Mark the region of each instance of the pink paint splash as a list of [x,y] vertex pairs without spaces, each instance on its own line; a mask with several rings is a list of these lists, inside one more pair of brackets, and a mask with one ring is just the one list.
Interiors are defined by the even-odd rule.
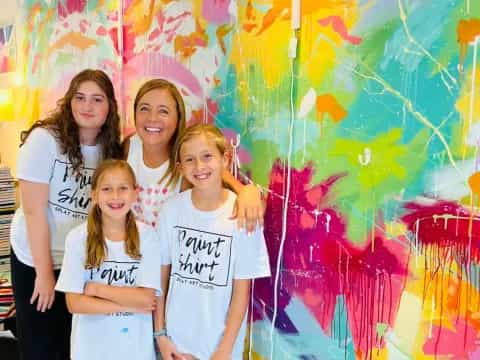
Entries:
[[57,6],[57,12],[60,19],[66,18],[66,17],[75,12],[83,12],[85,7],[87,4],[87,0],[65,0],[61,1],[58,1]]
[[[479,347],[477,343],[478,339],[477,331],[474,327],[469,326],[462,320],[457,320],[452,325],[453,329],[447,328],[442,328],[438,326],[434,326],[432,332],[432,337],[427,339],[423,346],[423,351],[425,355],[443,356],[447,356],[452,359],[464,360],[479,359],[475,353],[479,354]],[[441,338],[440,342],[437,338]],[[466,337],[464,334],[466,332]]]
[[318,19],[318,23],[322,26],[327,27],[325,26],[331,25],[333,30],[339,35],[340,35],[342,39],[354,45],[359,45],[362,41],[361,37],[354,36],[349,34],[347,27],[344,21],[341,17],[337,16],[330,16],[319,20]]
[[[278,322],[275,327],[285,332],[297,332],[284,311],[292,295],[301,298],[325,331],[331,334],[336,330],[331,328],[338,296],[344,296],[349,326],[356,349],[366,358],[371,357],[374,347],[381,347],[385,344],[376,334],[376,323],[393,324],[407,273],[408,253],[407,240],[402,238],[391,241],[387,240],[384,233],[379,230],[374,233],[374,250],[369,239],[363,247],[353,247],[346,237],[346,221],[333,205],[335,197],[335,185],[348,174],[337,174],[326,179],[321,183],[312,185],[311,181],[314,174],[313,167],[309,165],[302,169],[292,169],[291,180],[290,199],[281,273],[281,285],[279,295]],[[282,215],[284,184],[286,170],[281,162],[276,161],[271,171],[264,232],[267,243],[273,274],[271,278],[255,281],[255,295],[268,305],[263,309],[256,309],[255,318],[260,318],[267,314],[270,318],[273,311],[273,286],[282,228]]]
[[228,11],[230,4],[230,0],[204,0],[202,3],[202,15],[205,20],[210,23],[217,25],[225,24],[230,22],[230,15]]
[[[157,53],[159,54],[142,53],[133,57],[128,61],[127,66],[133,69],[142,69],[144,75],[171,80],[177,84],[181,84],[184,88],[188,89],[189,93],[203,99],[203,89],[194,74],[187,68],[176,60],[175,58]],[[136,72],[136,76],[138,76],[138,72]]]

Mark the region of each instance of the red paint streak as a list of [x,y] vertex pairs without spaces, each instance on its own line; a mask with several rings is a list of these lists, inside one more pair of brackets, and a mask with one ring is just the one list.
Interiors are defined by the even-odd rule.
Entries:
[[[468,256],[467,251],[470,246],[470,260],[478,262],[480,255],[480,218],[476,215],[472,216],[469,210],[453,202],[442,201],[429,204],[409,203],[404,207],[410,211],[402,217],[402,220],[413,234],[418,234],[418,241],[420,247],[436,246],[444,250],[449,249],[453,250],[452,256],[465,265]],[[453,217],[447,220],[443,217]],[[417,230],[417,219],[419,225]],[[469,233],[470,226],[472,227]]]
[[83,19],[85,20],[81,20],[79,24],[80,30],[83,34],[84,33],[89,29],[87,28],[91,25],[90,24],[87,20]]
[[161,33],[160,29],[159,28],[155,28],[150,34],[148,37],[148,40],[151,41],[157,38]]
[[[291,294],[301,298],[324,330],[328,333],[332,333],[331,327],[338,295],[345,298],[349,325],[356,348],[367,357],[371,356],[374,346],[383,346],[383,340],[376,337],[376,326],[377,322],[392,324],[396,313],[407,272],[408,252],[401,243],[408,243],[403,237],[397,241],[388,241],[382,231],[374,233],[375,245],[373,253],[370,241],[366,241],[364,246],[358,247],[352,245],[346,237],[346,222],[334,204],[334,186],[348,174],[336,174],[318,184],[310,184],[315,171],[310,164],[302,169],[292,169],[291,179],[290,200],[283,256],[277,327],[284,331],[295,332],[296,330],[284,312],[284,308],[288,302]],[[271,316],[273,309],[273,298],[272,289],[280,243],[282,227],[282,216],[285,170],[282,164],[277,160],[271,171],[264,232],[267,241],[273,277],[254,282],[256,294],[268,307],[263,311],[257,310],[255,317]]]
[[361,37],[354,36],[349,34],[347,27],[344,21],[341,17],[337,16],[330,16],[325,18],[318,20],[318,23],[322,26],[327,27],[325,26],[331,25],[333,30],[344,40],[354,45],[359,45],[362,41]]
[[64,0],[62,1],[58,1],[57,6],[57,11],[59,18],[65,18],[71,14],[75,12],[82,12],[87,4],[87,0]]
[[96,35],[101,36],[105,36],[107,33],[106,28],[104,26],[100,26],[100,28],[99,26],[96,32]]

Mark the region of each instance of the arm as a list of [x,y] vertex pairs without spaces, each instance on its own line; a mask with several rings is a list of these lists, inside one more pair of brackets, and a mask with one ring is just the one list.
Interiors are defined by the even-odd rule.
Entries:
[[224,169],[222,176],[223,182],[231,188],[237,195],[236,205],[233,216],[237,218],[239,228],[246,228],[249,233],[254,232],[256,225],[263,226],[264,210],[264,206],[260,192],[255,185],[251,184],[244,185],[237,180],[227,169]]
[[22,208],[25,216],[27,236],[31,250],[36,276],[33,293],[30,302],[33,303],[37,299],[37,311],[45,311],[51,308],[53,303],[55,294],[54,290],[55,284],[55,280],[50,248],[50,233],[48,224],[47,213],[49,190],[49,185],[41,183],[32,182],[24,180],[20,180],[19,185],[22,203]]
[[124,312],[128,311],[133,312],[142,312],[140,311],[131,309],[121,305],[108,300],[102,299],[97,298],[86,295],[74,293],[66,293],[66,301],[67,307],[70,313],[83,314],[106,314],[118,312]]
[[215,352],[212,356],[211,360],[217,360],[231,359],[233,348],[237,337],[248,307],[250,286],[250,279],[234,279],[233,286],[232,300],[229,309],[225,329],[221,340]]
[[85,286],[84,293],[85,295],[111,301],[122,306],[131,308],[144,309],[147,311],[152,311],[155,307],[156,301],[155,290],[150,288],[140,287],[126,287],[109,285],[93,282],[88,282]]
[[[169,282],[171,267],[170,265],[162,265],[161,277],[162,295],[158,299],[157,305],[154,311],[154,331],[157,332],[161,330],[166,328],[165,317],[165,308],[166,300],[168,292]],[[168,336],[159,336],[155,338],[163,359],[164,360],[173,360],[178,358],[183,359],[182,355],[180,354],[171,340]]]

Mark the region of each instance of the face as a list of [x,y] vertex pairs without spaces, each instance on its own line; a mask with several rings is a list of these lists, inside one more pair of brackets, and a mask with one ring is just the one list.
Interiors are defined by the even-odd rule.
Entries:
[[72,114],[78,126],[80,132],[85,131],[99,131],[105,122],[109,111],[109,103],[106,95],[100,87],[94,81],[86,81],[81,83],[74,95],[71,101]]
[[145,94],[139,101],[135,113],[136,130],[143,143],[149,145],[168,145],[176,129],[178,121],[177,105],[175,100],[168,90],[164,89],[153,89]]
[[216,186],[222,187],[222,173],[227,165],[227,160],[226,156],[221,154],[219,150],[214,143],[203,135],[193,138],[183,143],[180,152],[180,164],[181,172],[194,187],[200,189],[211,189]]
[[102,217],[106,217],[115,220],[119,220],[124,219],[136,199],[136,189],[129,174],[126,170],[119,168],[115,168],[106,171],[101,177],[96,189],[95,190],[92,195],[93,200],[100,208],[102,212]]

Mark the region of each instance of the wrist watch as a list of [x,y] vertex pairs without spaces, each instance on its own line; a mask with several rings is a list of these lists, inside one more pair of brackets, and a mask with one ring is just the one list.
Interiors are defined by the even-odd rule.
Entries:
[[156,331],[153,332],[153,336],[155,337],[159,337],[164,336],[168,337],[167,330],[166,328],[161,328],[160,330]]

